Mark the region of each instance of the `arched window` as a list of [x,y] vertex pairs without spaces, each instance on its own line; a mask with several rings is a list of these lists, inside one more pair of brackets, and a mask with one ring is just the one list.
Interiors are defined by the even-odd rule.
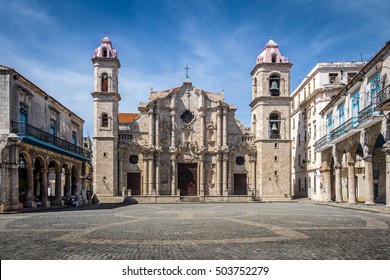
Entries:
[[271,55],[271,59],[273,63],[277,62],[277,55],[278,54],[274,53]]
[[279,96],[280,94],[280,80],[279,76],[273,75],[269,77],[269,94],[272,96]]
[[103,53],[103,57],[107,57],[107,49],[105,48],[102,49]]
[[104,127],[108,127],[108,117],[107,113],[103,113],[101,116],[101,126]]
[[280,139],[280,118],[278,114],[275,113],[271,113],[269,119],[269,139]]
[[107,92],[108,90],[108,75],[107,73],[103,73],[102,76],[102,81],[101,79],[102,87],[102,92]]

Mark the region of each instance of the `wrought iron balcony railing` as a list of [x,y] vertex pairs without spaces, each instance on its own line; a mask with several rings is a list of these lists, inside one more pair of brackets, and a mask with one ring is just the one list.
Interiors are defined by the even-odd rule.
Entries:
[[375,105],[373,104],[375,103],[371,103],[371,104],[362,110],[358,113],[358,120],[359,124],[363,123],[368,120],[373,116],[380,116],[381,114],[381,112],[377,111],[374,110]]
[[331,140],[329,140],[330,138],[330,134],[327,134],[321,138],[317,141],[316,141],[315,145],[315,149],[319,149],[323,147],[325,145]]
[[31,136],[39,140],[53,145],[64,150],[69,151],[86,158],[91,158],[91,152],[87,150],[83,149],[83,148],[65,140],[53,135],[38,128],[23,122],[12,122],[12,126],[11,131],[13,133]]
[[384,88],[373,96],[373,103],[376,104],[376,108],[383,110],[389,110],[390,106],[390,84]]
[[357,126],[358,125],[357,118],[355,117],[353,117],[351,118],[337,127],[330,132],[330,136],[329,141],[334,141],[332,140],[336,139],[342,135],[347,133]]

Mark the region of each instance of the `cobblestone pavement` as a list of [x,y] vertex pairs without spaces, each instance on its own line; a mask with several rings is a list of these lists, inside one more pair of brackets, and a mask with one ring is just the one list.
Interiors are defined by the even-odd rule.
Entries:
[[80,208],[0,215],[0,256],[2,260],[11,259],[90,259],[94,260],[137,259],[200,259],[362,259],[390,259],[390,215],[383,213],[376,213],[305,203],[262,203],[230,204],[192,204],[142,204],[110,207],[102,205]]

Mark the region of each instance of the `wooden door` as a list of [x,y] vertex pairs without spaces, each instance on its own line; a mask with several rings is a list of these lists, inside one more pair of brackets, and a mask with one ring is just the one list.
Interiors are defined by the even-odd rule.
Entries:
[[180,190],[180,195],[183,196],[197,196],[197,163],[180,163],[182,164],[178,164],[178,187]]
[[141,186],[140,181],[141,174],[139,173],[127,173],[127,188],[130,189],[131,189],[131,195],[141,195]]
[[246,182],[247,176],[246,174],[234,174],[234,195],[247,195],[247,186]]

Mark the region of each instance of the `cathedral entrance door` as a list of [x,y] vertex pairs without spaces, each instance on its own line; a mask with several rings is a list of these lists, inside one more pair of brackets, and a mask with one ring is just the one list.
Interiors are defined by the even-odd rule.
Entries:
[[141,174],[139,173],[127,173],[127,188],[130,189],[131,189],[131,195],[141,195],[141,186],[140,181]]
[[178,187],[180,190],[180,195],[183,196],[197,196],[197,163],[179,163],[178,166]]
[[247,175],[245,174],[234,174],[234,195],[247,195],[247,188],[246,181]]

